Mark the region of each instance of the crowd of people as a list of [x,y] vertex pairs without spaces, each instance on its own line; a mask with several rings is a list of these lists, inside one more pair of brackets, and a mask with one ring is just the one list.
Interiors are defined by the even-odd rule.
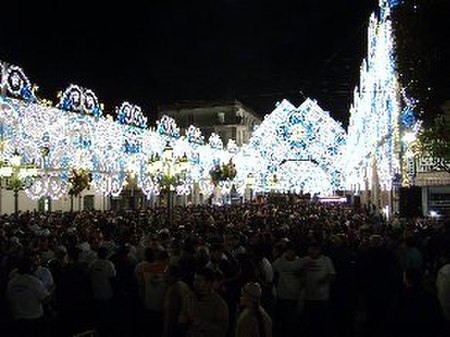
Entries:
[[169,216],[166,209],[156,207],[143,210],[24,213],[0,216],[0,255],[1,313],[0,332],[2,336],[73,336],[84,331],[95,330],[98,336],[230,337],[313,336],[360,337],[383,336],[448,336],[450,316],[450,221],[430,219],[395,219],[390,222],[368,211],[347,206],[315,203],[302,200],[298,202],[282,203],[264,202],[219,206],[202,205],[175,208],[173,216]]

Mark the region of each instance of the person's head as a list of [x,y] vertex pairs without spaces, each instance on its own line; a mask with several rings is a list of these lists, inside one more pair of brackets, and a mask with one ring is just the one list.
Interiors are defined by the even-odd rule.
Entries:
[[98,258],[101,259],[106,259],[108,255],[108,249],[105,247],[99,247],[97,251]]
[[206,295],[211,293],[213,289],[213,285],[215,278],[215,272],[211,269],[206,267],[201,269],[195,273],[194,280],[193,284],[195,293],[198,295]]
[[62,245],[60,245],[56,247],[55,251],[55,255],[58,260],[64,260],[67,256],[67,252],[68,254],[66,247]]
[[145,250],[145,261],[150,263],[155,261],[155,254],[153,249],[150,247],[146,247]]
[[262,289],[258,283],[249,282],[241,288],[241,290],[240,305],[246,307],[258,307],[260,303],[260,298],[262,293]]
[[291,261],[295,259],[296,255],[296,251],[294,245],[291,241],[287,241],[285,247],[285,251],[284,255],[286,258],[286,259]]
[[372,247],[381,247],[383,244],[383,237],[381,235],[373,234],[375,235],[371,235],[369,239],[370,245]]
[[179,265],[175,264],[173,264],[169,266],[169,267],[167,275],[167,280],[168,284],[173,284],[182,278],[182,270]]
[[27,255],[25,256],[19,260],[17,267],[17,272],[20,274],[33,274],[35,270],[36,266],[31,257],[32,256]]
[[223,255],[223,245],[219,243],[215,243],[211,246],[210,251],[210,255],[211,261],[215,262],[219,262],[222,259]]
[[168,254],[167,250],[158,250],[155,255],[156,260],[157,260],[164,263],[168,263],[170,258],[169,253]]
[[275,260],[277,258],[285,252],[285,242],[283,241],[279,241],[273,246],[272,251],[272,255]]
[[405,239],[404,241],[406,246],[406,247],[411,248],[416,246],[416,240],[414,236],[410,235],[408,235]]
[[308,254],[310,258],[316,259],[320,257],[322,253],[321,243],[320,245],[320,243],[316,241],[313,241],[309,244],[308,249]]
[[216,270],[215,272],[214,270],[215,277],[214,275],[213,288],[214,290],[220,293],[224,290],[224,275],[220,270]]
[[420,270],[416,268],[410,268],[404,271],[404,283],[406,287],[411,288],[417,288],[421,286],[423,278]]

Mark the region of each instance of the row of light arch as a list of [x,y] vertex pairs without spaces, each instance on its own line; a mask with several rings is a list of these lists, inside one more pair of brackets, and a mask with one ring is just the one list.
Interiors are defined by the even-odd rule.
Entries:
[[368,33],[368,55],[361,67],[360,85],[355,89],[348,132],[313,100],[307,99],[297,108],[287,101],[281,102],[253,133],[249,143],[239,148],[232,139],[225,146],[218,135],[214,134],[206,141],[198,128],[192,125],[182,132],[171,117],[163,116],[152,129],[139,106],[125,102],[115,110],[115,118],[104,114],[101,104],[92,90],[72,85],[59,95],[59,101],[55,106],[38,98],[32,85],[20,67],[1,63],[0,132],[1,156],[6,159],[18,150],[28,162],[33,163],[41,169],[41,174],[26,192],[30,198],[52,197],[57,200],[67,193],[70,170],[74,168],[84,168],[93,174],[93,187],[97,193],[115,196],[121,193],[129,176],[133,176],[145,195],[159,194],[160,186],[148,170],[149,157],[161,156],[165,146],[170,143],[176,156],[186,156],[190,164],[188,173],[177,189],[178,194],[192,193],[194,182],[198,184],[200,193],[211,194],[215,186],[211,182],[209,172],[213,166],[233,161],[238,172],[234,180],[219,183],[223,193],[229,193],[233,185],[237,193],[244,194],[249,173],[255,178],[253,189],[260,193],[271,190],[276,180],[278,190],[327,194],[331,194],[337,190],[372,190],[375,179],[383,190],[390,190],[402,171],[400,142],[401,134],[407,130],[417,132],[420,125],[413,115],[414,102],[407,99],[398,81],[395,63],[393,29],[390,14],[396,1],[380,0],[380,13],[371,15]]
[[[71,169],[83,168],[92,173],[93,180],[92,185],[97,193],[115,196],[121,193],[129,176],[135,177],[137,185],[148,196],[159,193],[160,187],[148,168],[149,157],[161,156],[166,145],[170,144],[176,157],[187,156],[190,168],[182,183],[177,186],[177,193],[182,194],[192,193],[193,183],[197,182],[201,193],[210,194],[214,189],[209,172],[213,166],[233,161],[238,173],[233,181],[226,181],[219,183],[223,193],[229,193],[233,185],[237,193],[244,194],[249,173],[254,176],[254,191],[261,192],[272,190],[276,181],[278,190],[329,194],[342,186],[341,170],[336,168],[336,160],[345,142],[345,133],[341,126],[337,123],[312,100],[307,100],[298,109],[285,100],[269,115],[255,132],[249,143],[239,148],[232,139],[225,146],[218,134],[212,134],[206,142],[199,128],[192,125],[183,133],[171,117],[163,116],[151,130],[140,107],[127,102],[116,108],[116,117],[103,114],[102,107],[93,91],[76,85],[71,85],[59,95],[59,101],[55,106],[39,99],[21,68],[2,63],[2,87],[4,95],[0,97],[0,123],[1,157],[6,159],[18,150],[26,162],[36,164],[41,173],[32,186],[26,190],[28,196],[35,199],[43,197],[60,198],[68,192]],[[291,160],[311,159],[308,164],[282,163],[283,158]],[[323,180],[330,172],[332,178]]]

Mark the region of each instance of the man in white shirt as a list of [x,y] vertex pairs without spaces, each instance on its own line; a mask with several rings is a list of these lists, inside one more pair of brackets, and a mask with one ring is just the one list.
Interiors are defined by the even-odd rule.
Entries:
[[332,260],[329,257],[322,254],[321,245],[317,242],[311,242],[308,248],[308,255],[300,260],[304,268],[305,278],[305,304],[306,326],[308,332],[308,336],[322,336],[326,334],[328,315],[328,303],[330,296],[330,284],[335,278],[336,274]]
[[116,271],[113,263],[106,259],[108,252],[106,248],[101,247],[98,251],[98,259],[92,262],[89,268],[90,272],[93,297],[96,300],[111,300],[114,294],[113,289],[113,280],[116,276]]
[[49,296],[49,293],[40,280],[33,275],[34,271],[32,258],[26,257],[20,261],[17,271],[8,282],[6,292],[6,297],[9,303],[12,316],[17,323],[16,331],[18,335],[26,337],[31,336],[44,336],[44,328],[42,320],[44,313],[43,305]]
[[450,324],[450,249],[445,258],[445,264],[439,269],[436,280],[436,286],[438,299],[440,303],[445,320]]
[[297,318],[298,309],[297,311],[301,287],[300,273],[302,270],[303,266],[300,259],[296,253],[292,242],[288,241],[285,245],[283,254],[273,262],[273,267],[275,274],[275,279],[277,298],[277,308],[276,313],[278,314],[277,327],[280,336],[293,336],[295,331],[295,322],[299,320]]
[[116,276],[116,271],[113,263],[107,259],[108,251],[107,247],[100,247],[97,252],[98,256],[98,259],[92,262],[89,268],[92,290],[92,294],[96,304],[96,312],[97,320],[101,333],[107,335],[109,334],[112,327],[108,322],[112,322],[114,313],[113,309],[114,307],[112,302],[114,294],[113,283]]

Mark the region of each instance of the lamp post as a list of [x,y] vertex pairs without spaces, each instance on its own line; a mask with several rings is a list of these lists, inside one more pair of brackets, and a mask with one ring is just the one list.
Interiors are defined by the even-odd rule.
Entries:
[[247,174],[246,180],[246,184],[249,189],[249,198],[250,202],[252,202],[253,186],[255,182],[255,179],[252,173],[251,172]]
[[0,167],[0,177],[3,183],[3,179],[6,178],[6,184],[5,184],[7,188],[13,190],[14,196],[14,211],[17,218],[18,215],[18,201],[19,191],[23,188],[30,183],[33,177],[37,176],[37,170],[34,166],[28,165],[22,165],[22,157],[16,151],[9,160],[3,162]]
[[273,174],[269,180],[269,187],[271,192],[276,192],[278,189],[278,179],[276,175],[277,174]]
[[173,222],[173,205],[174,207],[173,192],[175,191],[178,184],[178,178],[185,174],[189,167],[189,162],[185,153],[182,157],[175,156],[173,149],[169,142],[167,142],[161,158],[157,155],[149,160],[149,173],[155,177],[159,177],[161,190],[167,191],[167,207],[169,222],[172,226]]

